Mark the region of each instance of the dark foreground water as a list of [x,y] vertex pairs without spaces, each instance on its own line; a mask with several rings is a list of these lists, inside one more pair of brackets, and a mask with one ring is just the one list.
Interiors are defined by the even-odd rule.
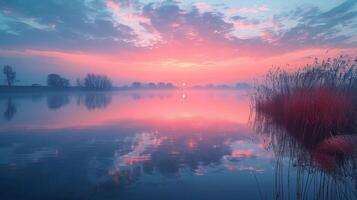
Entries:
[[[356,199],[356,167],[355,156],[328,160],[332,156],[324,155],[324,160],[315,159],[311,150],[302,148],[300,143],[289,137],[284,138],[276,127],[254,122],[254,113],[250,114],[249,98],[245,92],[221,91],[146,91],[142,92],[82,93],[24,94],[0,95],[0,200],[85,199],[205,199],[245,199]],[[326,167],[323,162],[327,160],[334,165]],[[279,132],[279,136],[274,136],[275,132]]]

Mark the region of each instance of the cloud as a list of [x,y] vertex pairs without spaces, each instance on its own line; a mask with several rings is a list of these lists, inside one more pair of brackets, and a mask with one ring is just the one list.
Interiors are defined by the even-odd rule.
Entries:
[[239,22],[241,21],[234,23],[234,27],[238,29],[248,29],[253,30],[251,29],[256,29],[258,28],[258,24],[257,23],[241,22]]
[[275,17],[275,23],[280,24],[284,27],[284,23],[289,23],[289,21],[296,21],[296,26],[294,26],[285,30],[283,29],[276,32],[277,38],[276,42],[288,49],[314,47],[318,46],[333,47],[356,47],[357,43],[357,39],[353,41],[349,40],[356,34],[352,33],[357,31],[357,24],[356,20],[357,16],[356,6],[357,2],[353,0],[348,0],[343,3],[325,12],[321,11],[318,7],[302,8],[297,8],[291,12]]
[[197,47],[207,45],[210,43],[222,43],[228,44],[229,40],[228,36],[234,29],[234,23],[226,22],[223,15],[221,13],[208,11],[206,12],[201,12],[194,6],[188,9],[182,9],[176,2],[166,1],[161,3],[153,3],[146,5],[143,9],[143,14],[150,19],[152,27],[160,33],[164,42],[163,44],[159,44],[158,46],[163,45],[170,46],[177,45],[178,48],[182,47],[187,49],[187,45]]
[[120,4],[116,2],[115,2],[112,0],[107,0],[106,2],[106,6],[111,9],[114,10],[119,10],[120,8]]
[[151,23],[149,18],[141,14],[140,11],[131,9],[119,9],[119,4],[114,4],[111,0],[109,4],[107,1],[107,7],[112,15],[112,22],[117,26],[123,25],[131,28],[133,37],[126,41],[132,43],[136,47],[146,47],[151,46],[155,44],[161,40],[160,36],[154,28],[152,28]]
[[62,1],[52,0],[45,1],[37,0],[32,1],[13,0],[9,1],[0,1],[0,53],[6,56],[4,52],[11,50],[18,52],[26,52],[26,56],[22,54],[12,54],[28,60],[31,56],[55,59],[56,61],[53,65],[66,63],[81,66],[83,71],[86,66],[94,70],[104,69],[111,73],[119,75],[122,73],[132,77],[138,76],[137,72],[144,71],[152,77],[158,78],[165,72],[165,77],[170,77],[169,70],[176,75],[181,72],[183,76],[197,80],[204,76],[213,79],[218,77],[224,77],[231,80],[239,74],[249,75],[260,72],[262,68],[269,67],[273,64],[293,63],[295,59],[317,49],[319,53],[332,49],[349,52],[357,47],[357,20],[356,1],[348,0],[326,11],[316,6],[299,7],[279,13],[272,8],[262,5],[254,7],[238,7],[230,8],[225,5],[208,4],[204,2],[186,4],[182,1],[163,0],[159,2],[147,3],[131,0],[85,0]]
[[206,12],[211,10],[212,8],[212,6],[206,3],[202,2],[198,2],[194,4],[197,9],[201,12]]
[[230,18],[231,19],[235,21],[248,19],[245,17],[243,17],[239,15],[236,15]]
[[[10,10],[10,12],[0,14],[2,16],[6,15],[6,18],[0,16],[0,21],[6,26],[7,31],[1,31],[0,36],[5,42],[1,43],[1,47],[12,48],[26,48],[79,50],[103,50],[107,48],[111,49],[108,44],[128,47],[132,45],[129,42],[134,36],[131,28],[122,24],[114,24],[109,13],[104,10],[105,4],[100,1],[83,1],[77,0],[69,1],[57,1],[53,0],[33,2],[15,0],[11,1],[0,1],[0,10]],[[16,33],[16,37],[15,35],[10,33]]]
[[[142,3],[126,0],[88,1],[74,0],[70,2],[50,0],[36,4],[17,0],[12,1],[0,2],[0,19],[2,23],[0,27],[0,36],[4,41],[0,47],[5,48],[26,48],[47,50],[48,49],[70,51],[89,51],[102,52],[141,51],[163,49],[173,48],[183,52],[190,46],[190,53],[199,56],[202,49],[217,47],[229,52],[230,56],[260,56],[274,55],[296,49],[324,47],[351,47],[356,46],[356,38],[353,33],[356,29],[356,20],[355,1],[348,0],[326,12],[322,12],[318,7],[312,7],[306,8],[300,7],[275,16],[271,19],[257,19],[247,16],[241,16],[241,14],[254,13],[263,13],[271,10],[265,5],[250,7],[230,8],[224,13],[212,8],[210,4],[199,2],[184,8],[179,2],[169,0],[156,3]],[[171,53],[161,51],[163,55]]]
[[233,8],[228,9],[227,13],[228,15],[243,14],[255,14],[269,11],[270,9],[265,5],[261,5],[263,6],[255,7],[243,7],[237,8],[239,7]]

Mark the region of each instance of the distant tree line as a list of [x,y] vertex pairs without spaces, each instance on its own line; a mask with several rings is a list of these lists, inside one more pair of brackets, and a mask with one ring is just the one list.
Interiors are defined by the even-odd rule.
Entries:
[[51,87],[55,87],[60,88],[69,87],[70,85],[70,84],[69,80],[64,78],[57,74],[49,74],[47,77],[47,86]]
[[83,80],[78,78],[76,81],[78,87],[82,87],[90,89],[99,90],[108,90],[113,88],[113,86],[112,82],[108,77],[104,75],[92,74],[87,74],[85,78]]
[[[83,79],[79,78],[76,79],[76,87],[81,88],[92,90],[109,90],[113,89],[113,85],[111,80],[105,75],[89,73]],[[145,83],[136,81],[129,85],[118,87],[120,89],[173,89],[177,88],[173,83],[167,82],[168,83],[162,82],[155,83],[153,82]],[[47,76],[47,86],[55,88],[66,88],[71,86],[69,79],[65,78],[60,75],[52,73]],[[251,87],[248,83],[238,83],[234,86],[228,85],[221,84],[223,85],[206,84],[208,85],[197,85],[190,87],[193,89],[250,89]],[[5,65],[3,68],[3,73],[5,76],[5,81],[7,86],[12,86],[16,81],[16,73],[11,66]],[[32,84],[32,86],[41,86],[38,84]]]
[[171,83],[158,82],[158,83],[151,82],[147,83],[137,82],[133,82],[129,88],[134,89],[174,89],[175,87],[175,85]]
[[[76,79],[76,83],[77,87],[89,89],[98,90],[109,90],[113,88],[113,86],[112,82],[107,76],[103,75],[93,74],[89,73],[82,79],[78,78]],[[47,78],[47,85],[51,87],[58,87],[62,88],[71,86],[69,80],[64,78],[57,74],[49,74]]]
[[217,85],[213,84],[199,85],[195,85],[190,88],[194,89],[210,89],[227,90],[244,90],[251,89],[252,87],[250,84],[242,82],[239,82],[234,85],[220,84]]
[[[84,89],[101,90],[109,90],[113,88],[113,86],[112,82],[107,76],[103,75],[89,73],[82,79],[78,78],[76,81],[77,83],[77,87],[86,88]],[[65,78],[58,74],[53,73],[49,74],[48,74],[47,78],[46,83],[48,87],[57,88],[66,88],[71,86],[69,79]],[[12,67],[6,64],[3,68],[3,73],[5,77],[5,84],[10,87],[16,82],[16,73]],[[32,84],[32,86],[42,86],[39,84]]]

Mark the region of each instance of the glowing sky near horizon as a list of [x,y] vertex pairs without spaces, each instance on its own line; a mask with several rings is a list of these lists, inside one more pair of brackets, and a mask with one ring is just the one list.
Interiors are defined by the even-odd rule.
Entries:
[[178,84],[232,83],[240,81],[251,81],[261,76],[272,66],[290,67],[301,66],[311,62],[314,57],[331,57],[341,54],[356,56],[357,42],[357,0],[317,0],[312,2],[308,0],[300,0],[286,1],[282,0],[232,1],[211,0],[193,1],[105,0],[54,0],[40,1],[10,0],[12,1],[0,1],[0,65],[11,64],[18,73],[19,84],[44,83],[47,73],[58,73],[73,80],[89,72],[106,74],[112,78],[117,85],[133,81],[154,82],[163,81]]

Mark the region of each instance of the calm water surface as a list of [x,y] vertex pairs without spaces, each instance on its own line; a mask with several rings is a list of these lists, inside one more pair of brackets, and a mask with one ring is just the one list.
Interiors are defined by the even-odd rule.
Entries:
[[[0,95],[0,199],[37,199],[201,199],[295,199],[299,198],[326,199],[331,198],[356,199],[356,166],[351,165],[351,169],[342,175],[332,173],[317,165],[300,164],[299,157],[295,157],[290,153],[301,150],[289,148],[289,153],[279,151],[275,147],[280,145],[277,140],[261,132],[266,132],[265,127],[254,126],[247,92],[227,91],[151,91],[133,92],[25,94]],[[341,193],[337,196],[330,193]],[[322,190],[331,192],[326,194]]]

